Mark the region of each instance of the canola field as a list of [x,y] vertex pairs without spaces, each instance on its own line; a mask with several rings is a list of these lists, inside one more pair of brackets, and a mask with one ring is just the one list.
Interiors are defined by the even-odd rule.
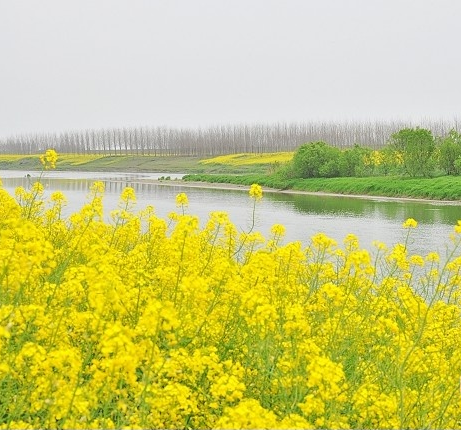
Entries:
[[[102,202],[103,183],[94,183],[81,210],[64,219],[60,213],[67,199],[58,191],[46,198],[39,181],[28,190],[19,188],[13,197],[0,187],[0,428],[204,428],[416,428],[461,428],[461,320],[460,316],[461,222],[453,228],[451,254],[443,264],[437,254],[408,255],[405,241],[389,249],[379,242],[370,250],[362,249],[355,236],[348,235],[341,245],[319,232],[305,249],[297,242],[283,243],[284,226],[274,225],[268,238],[253,229],[242,233],[223,211],[211,213],[203,228],[187,208],[187,194],[177,195],[177,211],[162,220],[151,206],[137,211],[135,190],[127,188],[121,193],[119,208],[111,213],[111,222],[104,221]],[[249,188],[249,211],[257,211],[263,190],[256,183]],[[52,168],[57,160],[54,151],[48,151],[41,159],[45,168]],[[418,223],[411,218],[402,224],[407,240]]]
[[259,154],[253,153],[229,154],[203,160],[200,161],[201,164],[221,164],[235,166],[258,164],[281,163],[285,163],[291,161],[293,158],[294,152],[280,152],[276,153],[263,153]]

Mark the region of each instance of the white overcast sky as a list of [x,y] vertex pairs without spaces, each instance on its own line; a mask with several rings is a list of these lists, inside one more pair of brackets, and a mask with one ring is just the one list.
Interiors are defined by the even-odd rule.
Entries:
[[448,119],[461,117],[461,0],[7,0],[0,0],[0,138],[16,134],[110,127],[152,126],[204,127],[217,124],[329,121]]

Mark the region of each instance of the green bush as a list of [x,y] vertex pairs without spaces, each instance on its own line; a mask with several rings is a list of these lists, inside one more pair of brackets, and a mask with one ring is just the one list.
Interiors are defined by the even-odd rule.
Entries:
[[402,156],[402,167],[405,173],[412,177],[419,176],[425,176],[427,177],[432,175],[435,167],[435,151],[436,147],[435,140],[430,130],[418,128],[410,129],[408,128],[392,134],[390,141],[390,147]]
[[299,178],[335,177],[340,176],[341,152],[338,148],[333,147],[322,141],[317,141],[304,144],[300,146],[294,155],[292,163],[293,175]]
[[451,130],[448,136],[441,140],[441,142],[438,148],[439,162],[439,166],[449,175],[459,175],[461,172],[461,134],[460,134],[454,130]]
[[340,176],[345,177],[350,177],[371,176],[373,172],[371,167],[366,165],[365,162],[366,157],[373,151],[368,148],[362,147],[356,144],[350,149],[345,150],[341,153],[340,168]]

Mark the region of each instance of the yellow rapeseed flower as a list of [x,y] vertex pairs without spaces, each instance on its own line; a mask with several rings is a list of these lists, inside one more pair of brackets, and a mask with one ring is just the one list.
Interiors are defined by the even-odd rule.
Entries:
[[438,262],[440,261],[440,257],[438,253],[434,252],[431,252],[427,254],[426,259],[427,261],[432,262]]
[[317,248],[325,249],[335,247],[337,244],[337,242],[323,233],[318,233],[311,237],[312,244]]
[[286,229],[284,225],[280,224],[274,224],[271,228],[271,233],[276,236],[281,237],[282,237],[285,235]]
[[45,154],[40,156],[40,161],[43,166],[45,170],[52,169],[56,168],[56,164],[58,157],[58,155],[56,151],[52,149],[47,149],[49,150],[46,150]]
[[105,186],[104,182],[100,181],[95,181],[90,187],[90,191],[92,194],[93,195],[97,195],[105,192]]
[[416,228],[417,226],[417,221],[412,218],[408,218],[403,224],[403,228]]
[[[158,218],[152,208],[135,214],[128,204],[113,214],[121,221],[115,226],[102,217],[103,183],[94,183],[88,203],[77,213],[60,220],[59,210],[65,196],[52,194],[49,216],[36,216],[44,199],[22,188],[17,190],[18,202],[0,187],[0,380],[0,428],[430,428],[459,428],[461,413],[458,396],[461,355],[461,325],[459,321],[461,256],[454,251],[446,263],[434,252],[424,258],[409,254],[405,243],[387,247],[377,242],[374,255],[360,248],[355,236],[347,235],[342,247],[323,233],[312,236],[312,245],[304,249],[299,241],[279,247],[276,243],[285,230],[279,223],[271,227],[272,242],[255,230],[240,234],[225,212],[214,212],[203,229],[197,217],[174,213],[169,219]],[[263,194],[256,184],[253,198]],[[134,196],[127,190],[125,198],[130,201]],[[25,201],[30,211],[21,210]],[[188,199],[179,197],[182,206]]]
[[263,199],[262,198],[263,194],[261,186],[257,184],[252,184],[249,191],[249,196],[254,199],[257,200]]
[[60,204],[65,204],[67,201],[67,199],[65,195],[60,191],[56,191],[51,194],[50,199],[53,202]]
[[412,255],[409,260],[411,264],[419,266],[424,266],[424,260],[422,256],[418,255]]
[[186,194],[184,193],[180,193],[176,195],[176,206],[179,207],[187,207],[188,205],[188,198]]
[[461,220],[458,220],[457,223],[458,224],[454,227],[455,233],[460,234],[461,232]]
[[135,191],[132,187],[125,187],[122,192],[120,197],[121,201],[127,203],[132,202],[136,202],[136,198]]
[[372,245],[378,249],[380,251],[387,251],[387,247],[385,243],[378,241],[374,240],[373,242],[372,240]]

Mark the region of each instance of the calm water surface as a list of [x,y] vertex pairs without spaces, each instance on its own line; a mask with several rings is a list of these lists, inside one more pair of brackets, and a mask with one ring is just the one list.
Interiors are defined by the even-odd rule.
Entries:
[[[417,229],[411,232],[410,251],[424,255],[431,251],[439,251],[443,256],[450,245],[449,236],[453,231],[453,227],[461,217],[461,205],[457,203],[449,203],[389,200],[374,198],[364,199],[358,198],[270,192],[266,191],[262,200],[257,204],[256,215],[256,229],[268,237],[271,226],[276,223],[284,224],[287,231],[285,242],[298,240],[307,245],[312,235],[321,231],[341,243],[347,234],[352,233],[359,237],[361,245],[370,250],[372,241],[377,240],[385,243],[389,246],[402,241],[406,233],[401,226],[404,220],[411,217],[417,220],[419,224]],[[189,200],[188,214],[199,215],[200,220],[204,223],[210,212],[224,210],[228,212],[232,221],[241,231],[246,230],[251,226],[252,210],[252,202],[249,198],[247,190],[226,190],[203,188],[194,188],[175,183],[182,175],[170,175],[172,180],[164,182],[157,180],[166,174],[145,173],[141,174],[126,173],[86,172],[47,172],[41,182],[46,186],[46,196],[58,189],[66,194],[69,202],[65,215],[78,211],[86,199],[89,187],[95,180],[104,181],[106,189],[104,204],[106,213],[117,207],[121,191],[128,185],[136,190],[137,200],[136,209],[140,210],[149,205],[153,205],[158,216],[165,217],[171,212],[178,210],[175,205],[175,196],[181,192],[187,193]],[[35,178],[28,178],[25,171],[0,171],[0,175],[4,188],[12,194],[17,186],[27,187]],[[38,173],[30,174],[36,177]]]

